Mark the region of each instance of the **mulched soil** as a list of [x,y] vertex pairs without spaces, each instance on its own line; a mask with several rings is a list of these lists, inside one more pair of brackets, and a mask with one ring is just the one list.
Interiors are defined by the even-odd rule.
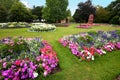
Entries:
[[120,80],[120,75],[118,76],[113,80]]
[[53,70],[51,73],[52,74],[56,73],[61,71],[61,69],[58,63],[58,66],[54,69]]

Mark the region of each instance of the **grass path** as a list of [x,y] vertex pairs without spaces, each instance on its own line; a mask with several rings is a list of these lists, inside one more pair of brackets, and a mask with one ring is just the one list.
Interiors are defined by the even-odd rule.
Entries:
[[[79,29],[74,27],[79,24],[73,24],[68,27],[58,27],[55,32],[41,32],[37,33],[27,32],[27,28],[13,29],[0,29],[0,38],[4,38],[9,36],[13,37],[14,36],[33,37],[41,37],[46,40],[52,45],[54,49],[57,53],[59,58],[60,64],[60,66],[62,70],[61,72],[58,72],[49,76],[46,77],[45,80],[113,80],[113,78],[120,73],[120,51],[115,51],[104,56],[98,57],[100,56],[96,56],[95,61],[87,62],[83,61],[83,62],[78,61],[78,59],[73,55],[71,53],[69,50],[70,49],[64,48],[59,42],[58,44],[58,40],[62,37],[66,35],[73,34],[81,32],[94,31],[102,30],[106,31],[111,30],[120,30],[120,28],[112,27],[105,26],[93,27],[90,29]],[[37,80],[40,80],[40,78],[37,78]]]

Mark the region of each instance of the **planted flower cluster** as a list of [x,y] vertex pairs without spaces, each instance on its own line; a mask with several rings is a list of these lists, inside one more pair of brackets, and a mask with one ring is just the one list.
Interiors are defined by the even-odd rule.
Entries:
[[66,36],[60,39],[59,41],[64,47],[68,47],[71,50],[72,54],[73,54],[79,58],[81,60],[86,60],[91,61],[89,60],[94,60],[94,58],[95,54],[102,55],[106,54],[109,50],[110,53],[111,51],[120,49],[120,31],[114,30],[116,31],[112,31],[104,32],[106,31],[90,32],[86,32],[72,35]]
[[56,52],[55,52],[49,44],[45,41],[41,40],[41,38],[26,38],[20,37],[18,38],[7,38],[0,40],[0,80],[4,79],[5,80],[21,80],[34,79],[39,76],[46,76],[52,72],[58,65],[59,60],[58,60]]
[[54,31],[56,28],[56,26],[51,24],[39,23],[33,23],[30,29],[28,30],[31,32],[41,32]]
[[21,28],[30,27],[30,24],[29,24],[25,22],[7,22],[9,23],[4,23],[4,25],[2,25],[2,28]]

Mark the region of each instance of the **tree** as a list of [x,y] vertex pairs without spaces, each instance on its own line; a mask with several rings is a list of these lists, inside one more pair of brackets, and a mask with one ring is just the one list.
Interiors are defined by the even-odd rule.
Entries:
[[[110,20],[110,23],[113,23],[113,24],[115,23],[115,24],[120,24],[119,22],[119,18],[120,18],[120,0],[116,0],[110,3],[110,4],[105,8],[110,11],[110,17],[109,20]],[[114,20],[116,20],[114,21]],[[115,22],[115,21],[117,21]]]
[[0,0],[0,22],[4,22],[8,21],[8,14],[11,7],[15,2],[19,2],[19,0]]
[[67,17],[71,17],[71,12],[69,8],[66,12],[67,16]]
[[9,10],[15,2],[19,2],[19,0],[0,0],[0,4],[2,4],[9,12]]
[[46,5],[43,10],[43,17],[46,21],[51,22],[55,22],[59,20],[65,19],[67,16],[67,12],[68,0],[46,0]]
[[82,2],[78,4],[78,10],[77,8],[73,16],[73,18],[74,18],[76,22],[87,22],[88,20],[89,15],[92,14],[94,15],[96,10],[94,6],[92,6],[92,4],[91,0],[88,0],[84,3]]
[[108,23],[109,21],[109,15],[110,15],[108,10],[107,10],[104,8],[100,6],[97,6],[96,11],[95,18],[95,22],[100,23]]
[[10,16],[9,17],[10,21],[18,22],[21,21],[31,21],[33,18],[33,16],[29,9],[26,8],[25,5],[24,6],[21,2],[18,2],[14,3],[10,10],[10,15],[9,13]]
[[38,17],[35,19],[39,19],[41,22],[42,16],[42,12],[43,6],[39,6],[35,7],[35,5],[32,10],[32,14],[37,16]]
[[7,12],[6,8],[2,5],[0,3],[0,22],[6,22],[7,21],[7,17],[5,16],[7,16]]
[[83,21],[81,19],[83,18],[80,18],[80,14],[79,9],[76,9],[75,14],[74,12],[73,18],[75,21],[75,22],[79,23],[77,22]]

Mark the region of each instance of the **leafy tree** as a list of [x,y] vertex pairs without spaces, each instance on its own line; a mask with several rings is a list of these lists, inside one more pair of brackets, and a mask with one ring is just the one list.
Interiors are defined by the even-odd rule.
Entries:
[[5,7],[8,11],[15,2],[19,2],[19,0],[0,0],[0,5],[1,3],[4,7],[5,5]]
[[0,22],[6,22],[7,21],[7,17],[5,16],[7,16],[7,12],[6,8],[2,5],[0,3]]
[[97,6],[96,11],[95,18],[95,22],[100,23],[108,23],[109,21],[109,11],[104,8],[100,6]]
[[11,7],[15,2],[19,2],[19,0],[0,0],[0,22],[4,22],[8,21],[8,14]]
[[111,24],[119,24],[119,16],[114,16],[110,21]]
[[[105,8],[110,11],[110,18],[109,19],[111,24],[113,21],[113,25],[114,23],[117,24],[119,23],[120,25],[119,21],[120,15],[120,0],[116,0],[112,2]],[[114,22],[115,19],[117,22]]]
[[43,6],[39,6],[35,7],[35,5],[32,10],[32,14],[37,16],[36,19],[39,19],[41,22],[42,16],[42,12]]
[[68,0],[46,0],[46,5],[43,10],[43,18],[49,22],[55,22],[59,20],[65,19],[67,16],[67,12]]
[[10,21],[18,22],[21,21],[31,21],[33,18],[33,16],[29,9],[26,8],[25,5],[24,6],[21,2],[18,2],[14,3],[10,10],[10,15],[9,13],[10,16],[9,17]]
[[78,10],[77,8],[73,16],[73,18],[74,18],[76,22],[87,22],[88,20],[89,15],[91,14],[95,14],[96,9],[95,8],[92,4],[91,0],[88,0],[84,3],[82,2],[78,4]]
[[74,13],[73,17],[76,23],[77,21],[77,23],[83,20],[82,19],[81,17],[80,19],[80,13],[79,9],[76,9],[75,13]]
[[66,13],[67,13],[67,17],[71,17],[71,12],[69,8]]

